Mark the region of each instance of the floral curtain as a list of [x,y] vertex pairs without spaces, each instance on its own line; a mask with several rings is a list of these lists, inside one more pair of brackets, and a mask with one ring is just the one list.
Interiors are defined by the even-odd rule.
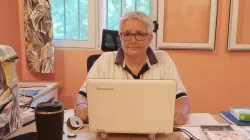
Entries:
[[25,15],[24,20],[25,35],[26,55],[27,66],[30,71],[44,73],[53,73],[54,69],[54,48],[52,44],[52,22],[51,9],[50,0],[24,0],[24,11]]
[[16,62],[18,61],[18,57],[15,52],[14,49],[8,46],[0,44],[0,139],[4,139],[8,134],[16,130],[20,127],[20,113],[19,109],[18,90],[18,78],[16,74]]

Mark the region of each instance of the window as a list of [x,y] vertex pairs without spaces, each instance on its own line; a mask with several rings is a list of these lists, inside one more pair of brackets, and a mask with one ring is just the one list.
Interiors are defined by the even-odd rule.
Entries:
[[53,28],[54,34],[53,38],[57,40],[88,40],[88,0],[64,0],[66,1],[60,0],[52,0],[52,7],[57,7],[52,9],[53,19],[53,24],[54,22]]
[[152,10],[151,6],[152,0],[51,0],[52,9],[53,29],[53,41],[55,46],[61,48],[59,47],[68,48],[76,47],[83,48],[98,48],[98,41],[95,40],[101,40],[102,29],[118,30],[119,22],[121,16],[125,13],[129,11],[133,11],[137,10],[142,11],[149,15],[152,15]]
[[[102,34],[102,30],[105,29],[115,30],[119,30],[119,21],[122,15],[123,15],[127,12],[134,11],[141,11],[147,14],[152,17],[154,16],[152,8],[157,6],[156,1],[150,0],[100,0],[99,7],[99,37],[99,47],[101,43]],[[156,40],[152,41],[152,45],[155,44]]]
[[95,46],[95,12],[94,8],[88,8],[90,7],[94,7],[95,5],[95,0],[53,0],[51,1],[52,9],[53,31],[53,37],[54,45],[57,47],[79,47],[94,48]]
[[106,0],[106,28],[109,29],[114,30],[118,30],[119,22],[120,17],[125,13],[127,12],[134,11],[141,11],[149,15],[151,15],[151,0]]

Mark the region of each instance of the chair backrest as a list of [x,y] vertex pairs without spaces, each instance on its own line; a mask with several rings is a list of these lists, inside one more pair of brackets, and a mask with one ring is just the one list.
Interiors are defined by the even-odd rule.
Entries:
[[102,36],[102,42],[101,47],[102,51],[106,52],[111,51],[117,51],[121,46],[121,42],[119,34],[120,33],[116,30],[111,30],[103,29]]
[[93,54],[95,55],[90,55],[87,59],[87,71],[88,73],[90,69],[95,62],[101,55],[102,54]]
[[[111,51],[116,51],[121,47],[121,43],[119,33],[117,30],[111,30],[103,29],[102,36],[102,42],[101,47],[102,51],[106,52]],[[95,55],[90,55],[87,60],[87,71],[88,73],[90,69],[95,62],[101,55],[102,54],[93,54]]]
[[[111,51],[117,51],[121,46],[121,42],[119,34],[120,33],[116,30],[111,30],[103,29],[102,36],[102,42],[101,47],[102,51],[106,52]],[[87,71],[88,73],[90,69],[95,62],[101,55],[102,54],[93,54],[95,55],[90,55],[87,60]]]

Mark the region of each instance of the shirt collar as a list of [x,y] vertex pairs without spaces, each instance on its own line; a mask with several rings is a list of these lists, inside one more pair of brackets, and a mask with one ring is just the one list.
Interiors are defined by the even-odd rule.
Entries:
[[[146,61],[149,67],[151,67],[151,65],[158,63],[158,61],[153,51],[149,46],[146,52],[147,54],[147,59]],[[115,61],[115,64],[120,65],[124,67],[125,65],[124,56],[124,52],[122,47],[118,49]]]

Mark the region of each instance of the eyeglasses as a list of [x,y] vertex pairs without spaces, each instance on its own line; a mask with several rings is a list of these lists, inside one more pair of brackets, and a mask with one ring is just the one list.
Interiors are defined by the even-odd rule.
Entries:
[[147,33],[138,33],[134,34],[128,33],[120,33],[120,35],[122,39],[122,40],[126,41],[130,41],[132,39],[133,35],[137,41],[144,41],[149,34]]

